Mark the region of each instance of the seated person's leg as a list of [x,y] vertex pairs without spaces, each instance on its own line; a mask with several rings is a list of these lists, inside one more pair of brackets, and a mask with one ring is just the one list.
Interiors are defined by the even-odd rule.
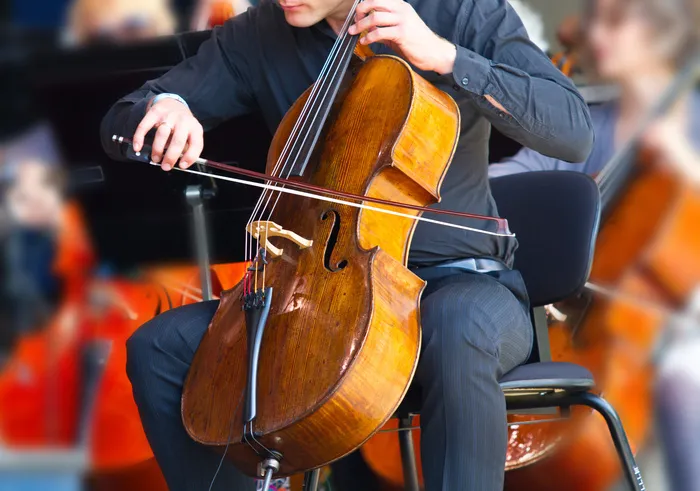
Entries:
[[[490,276],[464,273],[428,283],[422,304],[423,350],[417,374],[423,393],[421,448],[422,462],[427,491],[467,490],[472,491],[495,491],[503,488],[507,435],[505,400],[498,381],[507,372],[527,360],[531,349],[533,334],[527,307],[503,284]],[[525,291],[518,272],[502,272],[506,283],[513,283],[518,290]]]
[[[165,312],[144,325],[130,337],[127,343],[127,371],[132,384],[134,396],[147,437],[171,491],[208,490],[222,457],[212,450],[197,443],[189,437],[183,425],[180,412],[182,388],[194,354],[218,306],[218,302],[203,302]],[[239,473],[230,463],[224,462],[211,490],[224,490],[249,491],[255,489],[255,481]]]

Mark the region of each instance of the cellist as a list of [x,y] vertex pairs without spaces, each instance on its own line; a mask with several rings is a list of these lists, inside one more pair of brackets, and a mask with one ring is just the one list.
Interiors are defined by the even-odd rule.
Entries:
[[[481,491],[502,490],[506,447],[506,410],[498,378],[527,359],[533,343],[526,290],[519,273],[511,268],[517,244],[515,240],[421,225],[415,230],[409,266],[429,283],[422,300],[423,351],[416,378],[423,388],[423,463],[428,491],[453,489]],[[591,119],[584,101],[574,86],[529,39],[520,20],[506,0],[366,0],[359,4],[350,34],[367,33],[361,42],[379,54],[393,53],[405,59],[428,80],[454,97],[462,110],[461,140],[442,188],[442,208],[498,215],[487,181],[488,140],[491,124],[525,145],[562,160],[579,161],[587,157],[592,143]],[[133,136],[135,150],[140,150],[148,133],[155,129],[152,157],[165,170],[189,167],[203,150],[203,131],[231,117],[259,110],[273,131],[293,102],[313,83],[354,3],[350,0],[285,0],[262,3],[216,29],[197,55],[117,102],[102,122],[101,136],[105,150],[116,159],[125,157],[111,139],[113,134]],[[248,489],[245,479],[226,462],[210,489],[221,457],[190,440],[181,422],[180,401],[183,383],[194,353],[218,306],[212,301],[170,311],[146,324],[128,341],[128,371],[146,433],[172,490],[213,489]]]

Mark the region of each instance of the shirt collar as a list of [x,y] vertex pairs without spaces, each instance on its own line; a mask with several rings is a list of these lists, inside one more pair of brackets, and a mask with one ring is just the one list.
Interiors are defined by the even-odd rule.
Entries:
[[334,40],[338,38],[336,34],[325,19],[310,27],[313,29],[318,30],[318,31]]

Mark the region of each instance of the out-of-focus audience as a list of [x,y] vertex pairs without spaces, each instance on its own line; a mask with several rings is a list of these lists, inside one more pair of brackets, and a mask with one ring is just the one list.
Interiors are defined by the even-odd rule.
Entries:
[[580,65],[581,56],[580,49],[584,43],[585,35],[582,24],[579,16],[574,15],[568,17],[562,22],[557,31],[557,38],[563,49],[563,50],[553,56],[552,60],[563,73],[571,77],[577,75],[581,72]]
[[191,20],[190,29],[196,31],[206,30],[222,23],[227,19],[243,12],[249,8],[252,4],[249,0],[199,0]]
[[75,0],[70,9],[66,38],[68,43],[82,45],[98,42],[112,42],[135,41],[160,36],[170,35],[176,32],[177,20],[168,0]]
[[60,284],[52,268],[57,250],[57,237],[60,230],[63,204],[63,180],[50,130],[41,126],[32,129],[16,140],[13,144],[5,146],[0,163],[0,266],[3,280],[0,286],[0,302],[4,321],[1,335],[6,349],[10,347],[16,336],[36,328],[47,322],[54,311],[60,292]]

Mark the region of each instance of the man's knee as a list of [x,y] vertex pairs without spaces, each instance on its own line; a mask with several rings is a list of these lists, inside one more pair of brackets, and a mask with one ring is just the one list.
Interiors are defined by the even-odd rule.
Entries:
[[152,357],[154,353],[154,330],[149,328],[153,320],[138,328],[129,338],[126,343],[127,358],[126,365],[127,375],[132,382],[140,378],[143,367]]
[[191,305],[167,311],[146,323],[133,333],[127,342],[127,373],[132,381],[137,377],[149,376],[153,370],[147,367],[156,366],[161,369],[180,372],[189,366],[195,351],[215,312],[218,304],[214,302],[203,302]]

